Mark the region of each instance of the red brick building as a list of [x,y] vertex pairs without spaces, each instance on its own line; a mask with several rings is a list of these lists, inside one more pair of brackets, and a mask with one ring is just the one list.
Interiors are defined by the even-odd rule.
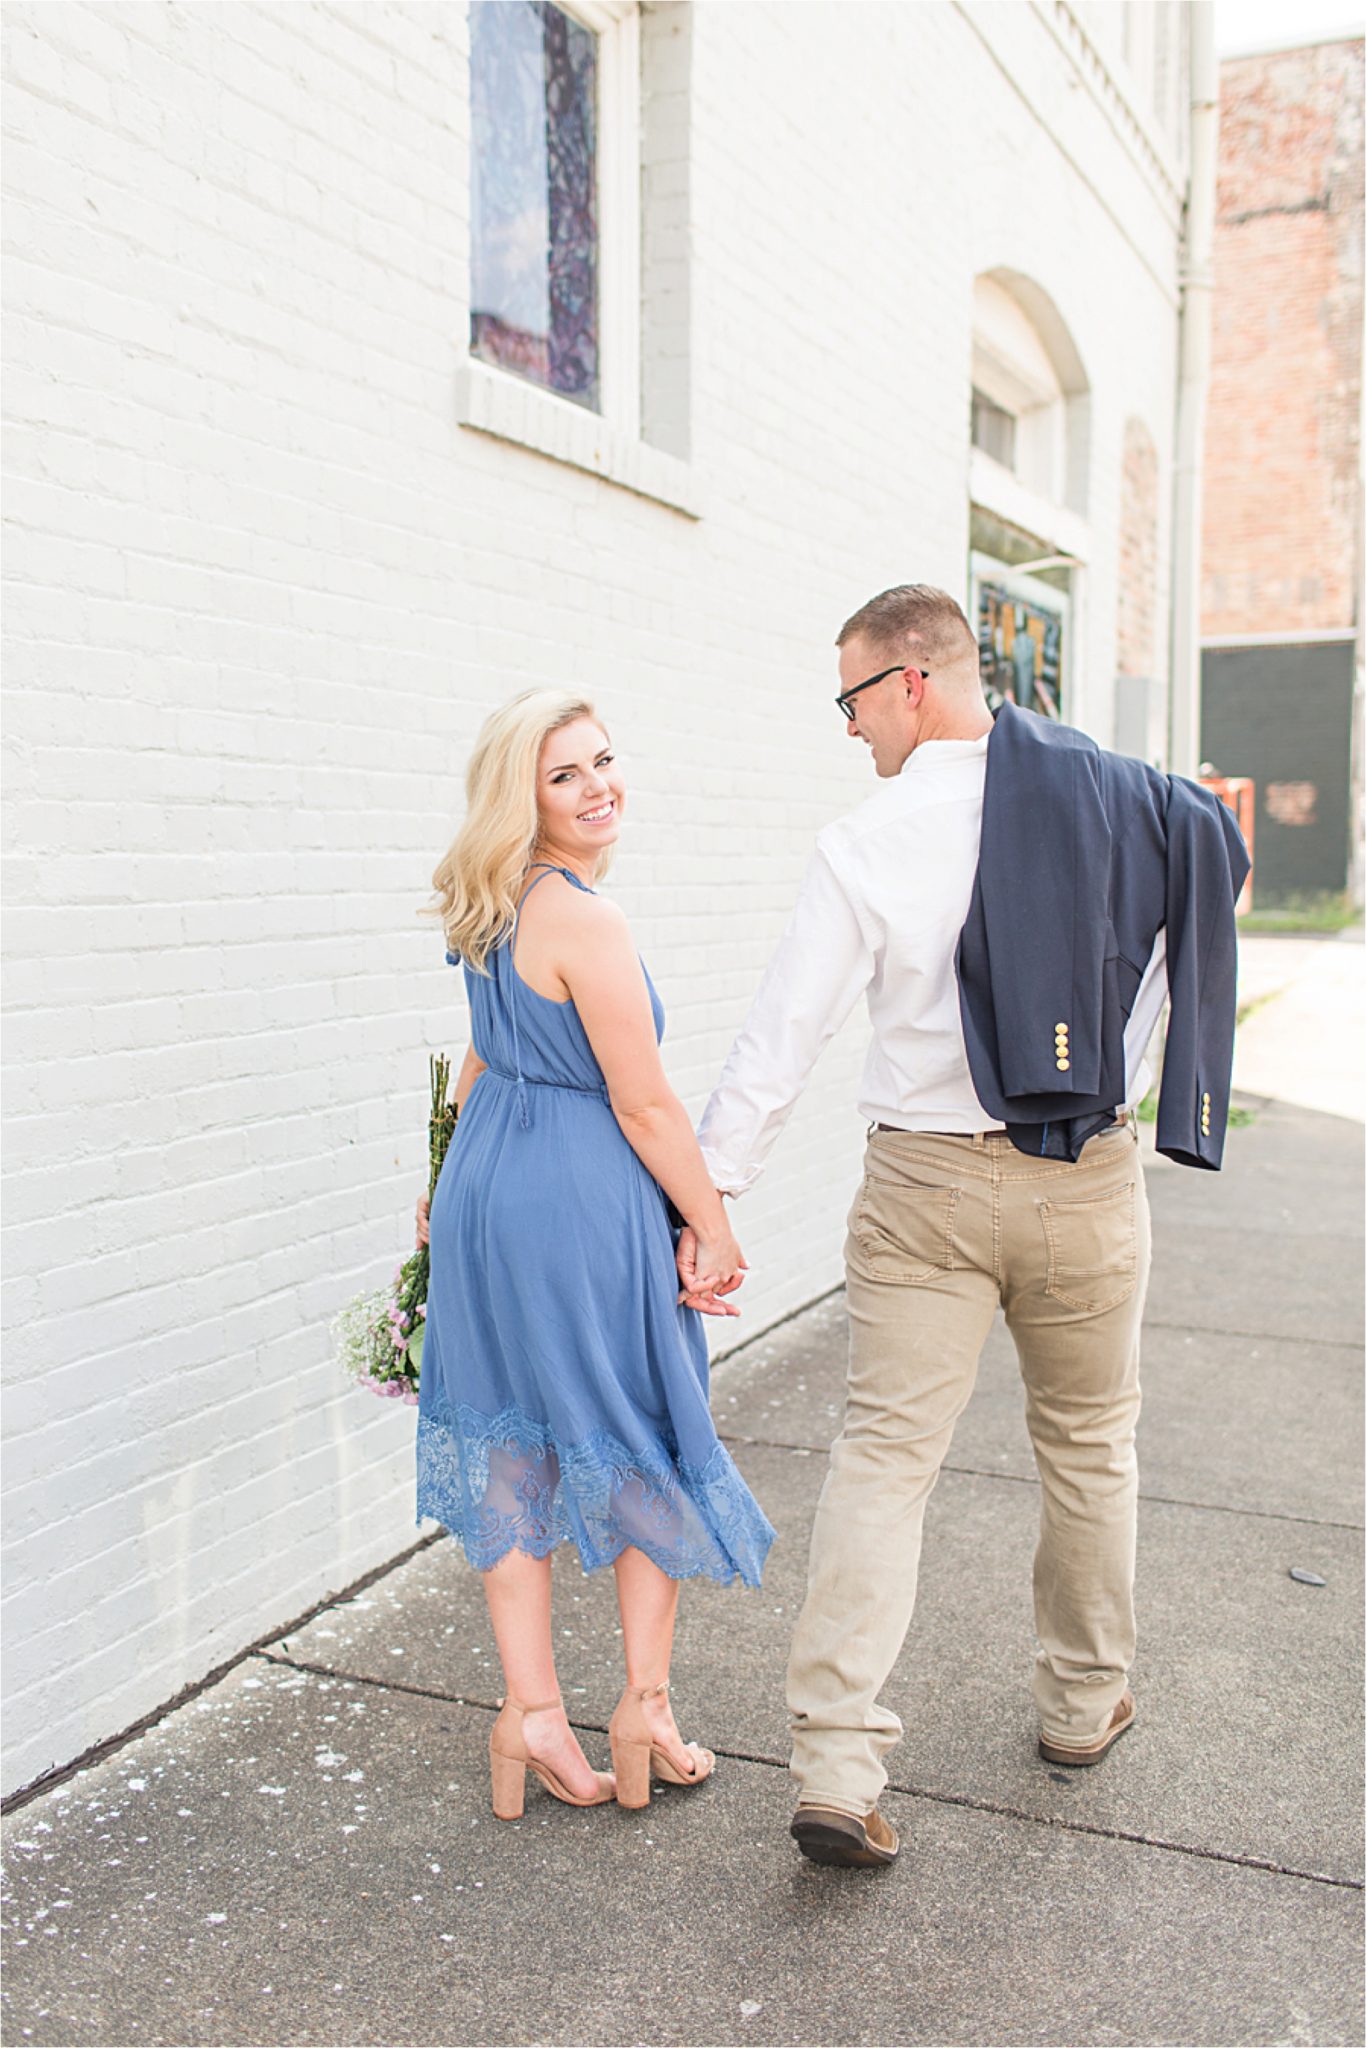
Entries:
[[1362,606],[1363,41],[1354,38],[1232,59],[1221,64],[1213,351],[1205,449],[1202,621],[1203,640],[1202,751],[1220,773],[1252,775],[1258,783],[1256,883],[1260,899],[1348,885],[1354,837],[1353,733],[1359,736]]

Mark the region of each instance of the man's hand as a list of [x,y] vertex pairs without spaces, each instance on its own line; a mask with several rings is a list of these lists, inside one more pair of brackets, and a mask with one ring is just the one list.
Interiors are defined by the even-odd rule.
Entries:
[[699,1290],[697,1269],[698,1243],[695,1231],[689,1226],[683,1226],[676,1253],[676,1262],[681,1288],[678,1303],[709,1315],[738,1317],[742,1311],[722,1298],[741,1286],[747,1268],[742,1260],[740,1270],[729,1280]]
[[424,1193],[419,1197],[416,1208],[416,1242],[419,1248],[430,1246],[429,1221],[430,1203],[428,1195]]

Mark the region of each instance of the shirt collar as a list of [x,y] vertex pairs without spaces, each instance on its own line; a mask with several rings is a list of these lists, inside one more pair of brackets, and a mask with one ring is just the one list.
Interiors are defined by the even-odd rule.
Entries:
[[921,772],[962,760],[985,756],[991,735],[989,732],[976,739],[930,741],[922,743],[911,752],[899,773],[902,778],[914,771]]

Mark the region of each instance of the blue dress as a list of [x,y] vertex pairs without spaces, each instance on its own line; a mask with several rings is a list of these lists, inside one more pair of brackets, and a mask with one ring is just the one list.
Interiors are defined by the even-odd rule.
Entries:
[[[610,1108],[604,1078],[574,1005],[540,996],[515,971],[512,935],[489,955],[487,976],[465,969],[475,1049],[487,1065],[467,1099],[435,1193],[430,1218],[431,1264],[417,1431],[417,1511],[459,1536],[471,1565],[486,1570],[514,1547],[539,1557],[572,1540],[587,1573],[634,1544],[674,1579],[700,1575],[757,1586],[774,1532],[716,1434],[708,1406],[708,1360],[701,1315],[678,1304],[672,1234],[662,1191],[627,1142]],[[646,972],[658,1036],[664,1011]]]

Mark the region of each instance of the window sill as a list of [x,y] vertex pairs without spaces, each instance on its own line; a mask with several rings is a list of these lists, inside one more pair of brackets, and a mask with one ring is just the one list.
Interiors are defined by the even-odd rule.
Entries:
[[484,363],[470,360],[457,371],[457,415],[462,426],[510,442],[599,477],[697,520],[702,513],[694,472],[688,463],[622,432],[600,416]]
[[971,501],[1048,544],[1052,548],[1088,563],[1092,558],[1092,533],[1084,516],[1032,490],[980,449],[971,449],[969,486]]

